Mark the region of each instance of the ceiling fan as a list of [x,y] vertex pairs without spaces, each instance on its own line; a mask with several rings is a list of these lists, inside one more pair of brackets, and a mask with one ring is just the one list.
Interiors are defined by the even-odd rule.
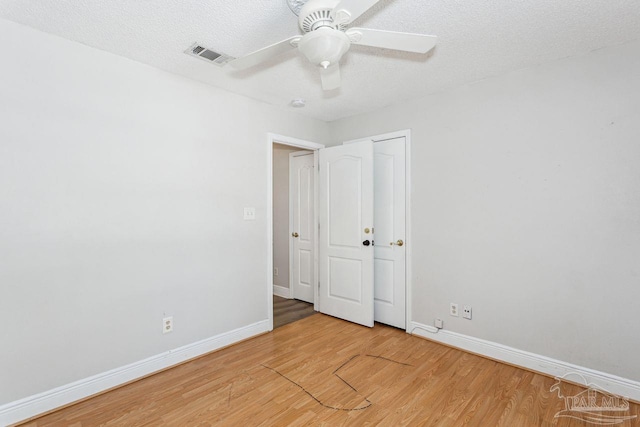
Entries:
[[296,48],[313,64],[320,68],[322,87],[325,91],[339,88],[341,84],[339,61],[353,44],[425,54],[435,46],[437,37],[428,35],[361,28],[348,28],[348,25],[381,0],[288,0],[291,9],[299,15],[299,25],[304,34],[294,36],[229,62],[230,65],[238,69],[249,68]]

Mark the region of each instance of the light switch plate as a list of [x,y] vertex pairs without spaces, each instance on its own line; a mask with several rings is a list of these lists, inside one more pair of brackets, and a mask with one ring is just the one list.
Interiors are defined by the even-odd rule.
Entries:
[[256,218],[256,212],[255,207],[245,207],[244,210],[244,220],[255,220]]

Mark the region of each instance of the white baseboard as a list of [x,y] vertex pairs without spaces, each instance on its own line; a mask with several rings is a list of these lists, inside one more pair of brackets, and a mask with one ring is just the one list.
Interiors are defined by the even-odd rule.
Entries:
[[273,284],[273,294],[280,297],[284,298],[291,299],[292,297],[290,293],[290,289],[289,288]]
[[9,425],[22,421],[120,385],[170,367],[185,361],[262,333],[267,332],[271,329],[269,320],[265,320],[169,351],[162,353],[140,361],[62,386],[42,393],[0,406],[0,426]]
[[[591,383],[610,392],[640,402],[640,382],[624,378],[603,372],[565,362],[489,341],[441,329],[437,333],[427,332],[435,328],[416,322],[411,322],[411,326],[408,331],[416,335],[444,344],[470,352],[555,377],[562,377],[571,373],[580,374],[586,379],[587,384]],[[567,379],[575,380],[574,376]]]

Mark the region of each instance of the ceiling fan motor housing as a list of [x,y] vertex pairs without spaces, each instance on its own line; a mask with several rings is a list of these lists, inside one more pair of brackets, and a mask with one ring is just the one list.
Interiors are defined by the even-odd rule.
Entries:
[[340,0],[310,0],[301,8],[299,16],[299,25],[303,32],[308,33],[323,27],[328,27],[343,31],[346,29],[345,25],[334,22],[331,16],[331,12],[338,4]]
[[326,68],[338,63],[343,55],[349,50],[351,42],[349,38],[344,32],[327,27],[323,27],[307,34],[298,42],[298,48],[312,64]]

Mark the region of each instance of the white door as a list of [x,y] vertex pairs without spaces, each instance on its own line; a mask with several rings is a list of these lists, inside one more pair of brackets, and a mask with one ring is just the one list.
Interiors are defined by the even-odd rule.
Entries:
[[369,141],[328,148],[319,150],[319,278],[320,284],[319,297],[319,310],[323,313],[367,326],[372,327],[374,322],[373,291],[374,258],[373,233],[373,144]]
[[374,315],[375,321],[404,329],[406,324],[406,246],[404,245],[406,208],[405,199],[405,137],[401,137],[374,143],[374,220],[375,232]]
[[314,302],[314,241],[314,157],[313,152],[292,152],[289,157],[290,173],[290,236],[291,242],[290,249],[290,286],[292,290],[293,298],[312,303]]

